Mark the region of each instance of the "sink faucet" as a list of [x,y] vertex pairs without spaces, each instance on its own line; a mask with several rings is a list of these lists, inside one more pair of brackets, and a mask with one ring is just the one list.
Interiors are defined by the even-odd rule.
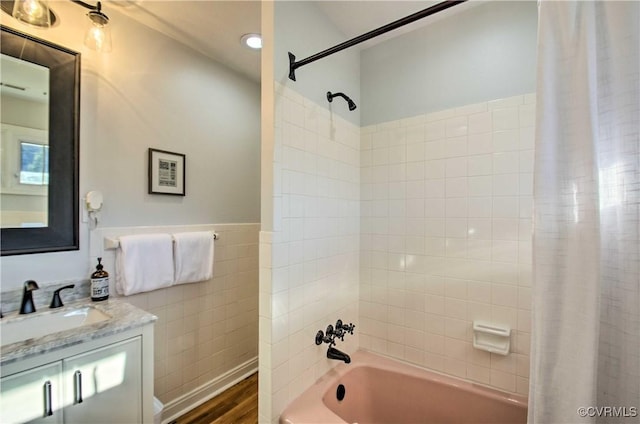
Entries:
[[39,289],[39,288],[36,282],[32,280],[27,280],[24,284],[23,296],[20,309],[19,314],[27,314],[35,312],[36,310],[33,302],[32,291]]
[[327,351],[327,358],[332,359],[343,361],[348,365],[351,361],[349,355],[331,346],[330,346]]
[[57,308],[64,306],[61,300],[60,293],[62,290],[74,288],[75,286],[76,285],[72,284],[60,288],[54,291],[53,297],[50,305],[50,309]]

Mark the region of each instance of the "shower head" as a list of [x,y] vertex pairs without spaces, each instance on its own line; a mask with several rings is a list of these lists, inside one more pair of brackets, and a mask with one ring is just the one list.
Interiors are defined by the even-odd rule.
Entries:
[[327,92],[327,100],[332,103],[333,98],[337,96],[344,98],[347,101],[349,110],[351,111],[355,110],[357,106],[353,100],[341,92],[335,93]]

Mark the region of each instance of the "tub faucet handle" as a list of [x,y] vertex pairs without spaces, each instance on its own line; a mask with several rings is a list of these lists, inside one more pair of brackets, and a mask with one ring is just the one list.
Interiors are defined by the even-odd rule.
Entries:
[[352,323],[350,323],[348,327],[348,330],[347,330],[352,336],[355,328],[355,325]]
[[325,334],[330,337],[331,336],[334,334],[334,327],[330,324],[329,324],[326,329]]
[[331,327],[331,334],[327,333],[325,334],[322,330],[318,330],[315,337],[315,344],[317,345],[321,345],[322,343],[326,343],[330,345],[331,346],[335,345],[334,337],[335,338],[336,337],[334,333],[333,334],[333,330],[332,326],[330,326],[326,329],[329,330],[329,327]]
[[353,335],[353,333],[355,326],[353,323],[346,324],[345,325],[341,319],[338,319],[336,323],[336,329],[338,329],[342,330],[346,333]]

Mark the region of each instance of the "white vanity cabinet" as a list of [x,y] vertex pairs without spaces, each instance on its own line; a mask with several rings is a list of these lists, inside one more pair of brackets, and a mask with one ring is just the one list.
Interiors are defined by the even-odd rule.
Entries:
[[64,423],[75,423],[79,424],[94,423],[140,423],[142,413],[141,366],[141,341],[138,337],[62,360]]
[[15,423],[73,423],[84,424],[107,423],[153,423],[153,325],[146,325],[139,328],[85,342],[62,349],[2,366],[0,384],[0,422],[4,424]]
[[61,413],[62,407],[62,365],[59,361],[54,363],[45,365],[17,373],[0,379],[0,422],[5,423],[49,423],[54,424],[63,422]]

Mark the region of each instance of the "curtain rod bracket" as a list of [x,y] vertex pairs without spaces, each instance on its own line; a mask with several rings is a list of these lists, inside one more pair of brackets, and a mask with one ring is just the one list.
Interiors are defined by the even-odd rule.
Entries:
[[299,61],[295,61],[295,54],[288,52],[289,60],[289,79],[296,81],[295,70],[300,67],[345,49],[403,26],[467,1],[468,0],[446,0],[432,6],[378,28],[356,37],[330,48],[315,54]]
[[296,62],[295,63],[295,58],[296,58],[294,54],[290,52],[288,52],[289,62],[289,79],[296,81],[295,71],[298,66]]

